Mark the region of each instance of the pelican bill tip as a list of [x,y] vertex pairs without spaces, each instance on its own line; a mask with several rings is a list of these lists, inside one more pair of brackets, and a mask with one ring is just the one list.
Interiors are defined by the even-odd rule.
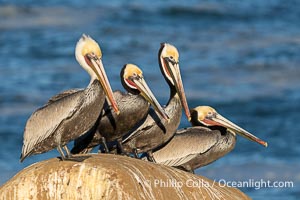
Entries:
[[166,120],[168,121],[166,122],[170,122],[170,118],[166,113],[164,116],[165,121]]
[[266,147],[268,147],[268,143],[262,140],[260,140],[256,141],[263,146]]
[[[112,108],[117,115],[121,114],[120,113],[120,111],[115,100],[113,100],[109,102],[112,102],[111,105]],[[113,99],[114,99],[114,98],[113,97]]]
[[266,147],[268,147],[268,143],[267,142],[263,142],[263,145]]

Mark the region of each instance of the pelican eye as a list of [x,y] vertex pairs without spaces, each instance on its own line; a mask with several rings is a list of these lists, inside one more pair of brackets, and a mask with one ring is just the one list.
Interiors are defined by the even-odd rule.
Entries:
[[171,56],[169,57],[165,57],[165,58],[168,62],[172,63],[172,65],[178,64],[177,63],[173,57]]
[[97,58],[97,57],[94,52],[90,52],[92,53],[88,53],[86,56],[90,59],[96,60]]
[[170,56],[169,59],[170,62],[174,65],[178,63],[179,62],[176,62],[175,58],[172,56]]
[[211,111],[210,110],[207,114],[206,118],[212,118],[216,116],[216,114]]
[[131,81],[132,80],[134,79],[138,79],[142,78],[142,75],[140,75],[135,72],[130,76]]

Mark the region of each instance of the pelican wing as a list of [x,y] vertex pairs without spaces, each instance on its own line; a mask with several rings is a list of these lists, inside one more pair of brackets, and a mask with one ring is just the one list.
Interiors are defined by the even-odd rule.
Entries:
[[[160,123],[160,118],[157,118],[158,114],[151,108],[150,107],[149,112],[144,122],[139,126],[136,129],[132,130],[131,131],[122,141],[122,143],[125,143],[137,137],[142,134],[145,134],[145,132],[150,131],[152,130],[150,129],[156,126],[157,126],[159,120]],[[164,120],[163,118],[162,120]],[[157,120],[154,120],[155,119]]]
[[24,139],[22,152],[21,159],[26,157],[30,155],[32,151],[35,147],[37,145],[44,140],[54,133],[63,121],[68,119],[72,117],[83,103],[83,91],[78,91],[78,92],[71,94],[64,96],[66,97],[57,98],[57,100],[53,100],[43,107],[38,109],[31,115],[26,124],[24,135]]
[[60,93],[51,97],[46,104],[47,105],[59,100],[60,99],[73,94],[80,91],[83,91],[83,89],[69,89],[71,90],[67,90]]
[[186,128],[178,130],[172,140],[167,144],[159,150],[154,152],[153,155],[156,162],[162,164],[170,166],[180,166],[188,162],[193,159],[197,156],[206,152],[214,146],[218,142],[220,134],[214,134],[219,131],[213,131],[209,129],[202,127],[189,127],[191,128]]

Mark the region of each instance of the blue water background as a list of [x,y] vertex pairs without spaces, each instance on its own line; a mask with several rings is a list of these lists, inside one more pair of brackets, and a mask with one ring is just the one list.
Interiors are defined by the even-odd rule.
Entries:
[[[239,188],[253,198],[276,199],[299,199],[300,195],[300,62],[300,2],[277,0],[263,1],[257,0],[249,1],[179,1],[128,1],[111,0],[104,3],[96,0],[82,1],[57,1],[53,0],[43,1],[32,0],[24,1],[11,1],[0,1],[0,162],[0,184],[2,184],[23,168],[35,162],[59,155],[55,150],[41,155],[33,156],[19,164],[19,158],[22,146],[23,132],[26,121],[32,112],[47,101],[51,96],[65,89],[85,87],[89,81],[89,75],[75,62],[74,51],[75,45],[82,33],[89,34],[99,42],[103,51],[103,62],[113,89],[122,89],[119,76],[120,68],[126,63],[136,63],[143,69],[146,80],[161,104],[165,104],[169,96],[168,87],[159,70],[157,58],[157,53],[161,42],[173,43],[179,50],[181,72],[190,108],[200,105],[210,105],[216,108],[221,114],[269,143],[268,149],[239,137],[235,148],[231,153],[214,163],[195,172],[215,180],[224,179],[231,181],[243,181],[251,179],[269,181],[293,181],[293,187],[256,189],[252,187]],[[190,125],[184,116],[180,127],[186,127]]]

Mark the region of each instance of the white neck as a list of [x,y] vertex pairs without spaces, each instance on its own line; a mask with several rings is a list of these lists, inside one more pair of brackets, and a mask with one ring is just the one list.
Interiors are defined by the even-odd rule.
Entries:
[[97,77],[95,73],[91,68],[86,62],[84,57],[82,55],[78,55],[76,51],[76,58],[78,62],[82,67],[84,70],[88,72],[91,78],[91,82],[96,79],[97,79]]
[[85,59],[83,55],[82,54],[82,49],[84,44],[83,39],[81,39],[77,42],[75,50],[75,55],[77,62],[81,65],[83,69],[88,72],[91,77],[91,82],[97,78],[96,74],[95,73],[88,64],[87,64]]

